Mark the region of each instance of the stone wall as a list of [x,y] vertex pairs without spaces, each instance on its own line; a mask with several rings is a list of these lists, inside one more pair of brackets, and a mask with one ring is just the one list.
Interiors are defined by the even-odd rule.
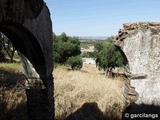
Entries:
[[[129,69],[126,74],[127,74],[128,79],[127,80],[131,82],[126,83],[125,88],[126,91],[127,85],[134,88],[135,86],[135,91],[137,91],[139,95],[138,100],[134,103],[140,104],[144,103],[145,104],[160,104],[160,86],[159,88],[160,82],[160,32],[160,23],[156,22],[137,22],[135,23],[126,23],[124,24],[122,29],[120,29],[118,35],[116,36],[115,45],[119,47],[124,53],[125,54],[128,61]],[[126,92],[125,95],[128,94],[128,91]]]

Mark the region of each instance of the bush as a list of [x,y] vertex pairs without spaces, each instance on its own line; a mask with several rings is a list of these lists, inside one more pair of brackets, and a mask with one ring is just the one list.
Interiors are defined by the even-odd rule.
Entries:
[[73,71],[74,70],[78,70],[82,68],[83,62],[81,57],[80,56],[76,56],[74,57],[69,57],[67,61],[66,60],[66,64],[70,65]]

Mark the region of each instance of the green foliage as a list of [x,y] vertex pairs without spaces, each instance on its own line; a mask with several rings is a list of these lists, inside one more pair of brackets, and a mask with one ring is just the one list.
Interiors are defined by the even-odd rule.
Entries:
[[81,55],[84,59],[84,57],[87,58],[95,58],[96,57],[96,53],[94,52],[83,52],[83,54]]
[[56,68],[62,65],[58,64],[60,63],[55,63],[54,66],[54,68]]
[[80,48],[80,42],[78,38],[79,37],[68,37],[68,42],[72,43],[73,44],[79,45]]
[[81,48],[83,48],[88,49],[90,45],[91,44],[89,44],[85,42],[81,42],[80,44]]
[[103,44],[105,43],[101,42],[96,44],[95,45],[95,50],[98,52],[102,50],[103,50],[104,46]]
[[81,53],[80,48],[80,43],[78,38],[76,37],[70,37],[68,36],[64,33],[63,33],[59,36],[55,36],[55,34],[53,34],[53,49],[54,63],[65,64],[68,58],[70,57],[79,55]]
[[66,60],[66,64],[70,65],[73,71],[74,70],[78,70],[82,68],[83,62],[81,57],[79,56],[74,56],[76,57],[72,56],[74,57],[69,57],[67,61]]
[[121,54],[115,46],[114,47],[113,40],[110,39],[110,41],[102,43],[99,43],[96,45],[95,46],[97,54],[96,59],[96,64],[99,68],[100,69],[106,70],[107,74],[110,74],[111,73],[113,68],[119,67],[123,67],[124,66],[123,63],[123,58]]
[[105,41],[103,40],[84,40],[86,41],[81,40],[81,41],[80,45],[82,49],[83,48],[87,49],[92,46],[94,46],[98,43]]
[[16,52],[13,57],[15,59],[20,59],[20,57],[19,56]]
[[16,51],[14,46],[13,46],[11,42],[4,34],[0,33],[0,48],[3,52],[3,53],[9,57],[10,58],[10,62],[13,63],[14,60],[13,59],[15,51]]
[[108,37],[106,41],[110,43],[113,43],[114,37],[115,36],[110,36],[112,37]]

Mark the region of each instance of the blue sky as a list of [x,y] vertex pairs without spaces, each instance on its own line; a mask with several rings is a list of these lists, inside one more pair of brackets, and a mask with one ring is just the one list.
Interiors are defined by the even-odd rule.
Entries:
[[106,36],[117,35],[119,29],[123,27],[123,23],[130,22],[142,22],[153,21],[160,22],[160,0],[45,0],[49,8],[51,13],[51,17],[53,25],[53,31],[56,35],[60,35],[63,32],[70,36]]

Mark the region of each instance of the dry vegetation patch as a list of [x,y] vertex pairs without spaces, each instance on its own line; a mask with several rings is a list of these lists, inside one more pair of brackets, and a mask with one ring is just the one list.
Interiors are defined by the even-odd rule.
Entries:
[[64,67],[59,67],[55,69],[53,73],[54,74],[54,78],[55,108],[55,115],[56,119],[60,120],[66,118],[66,120],[99,120],[104,119],[109,120],[109,119],[113,120],[115,119],[116,120],[121,119],[122,108],[123,104],[123,78],[118,78],[110,79],[105,76],[106,75],[101,74],[102,72],[97,70],[97,68],[92,65],[84,65],[81,71],[71,71]]
[[[120,120],[122,111],[123,101],[123,85],[124,81],[121,77],[112,79],[107,78],[101,71],[98,71],[96,67],[92,65],[84,65],[80,71],[73,71],[63,66],[55,68],[53,73],[54,77],[54,87],[55,109],[55,116],[56,120],[114,120]],[[20,64],[8,64],[0,64],[0,112],[1,110],[0,116],[0,120],[27,120],[26,97],[24,87],[24,82],[25,78],[20,71]]]
[[26,99],[25,91],[24,86],[24,79],[25,79],[23,75],[19,70],[20,69],[20,65],[15,63],[14,64],[2,63],[0,65],[0,120],[27,120],[27,116],[26,103],[25,99]]

